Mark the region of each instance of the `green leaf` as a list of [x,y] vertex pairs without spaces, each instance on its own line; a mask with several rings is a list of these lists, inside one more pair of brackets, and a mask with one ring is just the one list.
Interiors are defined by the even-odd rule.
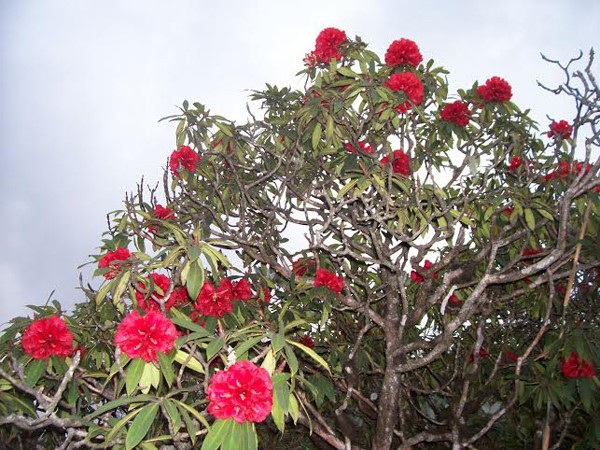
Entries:
[[136,416],[127,433],[126,440],[126,449],[129,450],[133,448],[142,441],[148,432],[157,414],[159,406],[158,403],[152,403],[143,407],[137,416]]
[[262,364],[261,363],[261,367],[268,371],[270,375],[272,375],[275,369],[276,363],[275,353],[272,347],[271,347],[265,357]]
[[198,430],[197,429],[194,423],[189,414],[185,408],[181,408],[178,404],[178,407],[184,422],[185,422],[186,428],[192,444],[194,444],[196,440],[196,434]]
[[296,374],[298,369],[298,361],[293,350],[290,346],[286,344],[284,347],[286,358],[288,365],[290,368],[292,376]]
[[357,184],[358,180],[358,178],[354,178],[356,179],[353,179],[340,189],[335,199],[339,199],[348,192]]
[[219,129],[222,132],[227,136],[229,137],[233,137],[233,135],[231,131],[226,125],[219,122],[215,122],[215,124]]
[[224,344],[224,341],[222,337],[219,337],[209,343],[206,350],[207,356],[207,361],[211,360],[213,356],[217,354],[222,348]]
[[26,366],[25,371],[25,377],[26,381],[29,386],[33,386],[37,383],[44,372],[46,365],[46,361],[42,359],[34,359]]
[[299,408],[298,403],[295,396],[292,391],[291,393],[290,391],[289,404],[289,412],[295,424],[297,423],[299,416]]
[[165,379],[165,380],[170,388],[174,380],[175,376],[172,365],[172,359],[164,353],[161,352],[157,354],[158,358],[159,365],[161,372]]
[[242,450],[245,446],[244,439],[246,434],[242,435],[242,425],[234,422],[231,429],[229,433],[225,438],[221,446],[221,450]]
[[176,434],[182,426],[182,421],[181,416],[178,410],[177,405],[173,400],[169,399],[165,399],[162,403],[173,428],[173,430]]
[[126,390],[128,395],[132,394],[138,386],[146,365],[143,359],[138,357],[133,359],[127,367],[126,372]]
[[285,342],[285,338],[284,331],[283,327],[281,328],[280,328],[278,333],[273,333],[271,337],[273,349],[275,352],[279,352],[283,347]]
[[204,369],[202,365],[196,358],[192,357],[186,352],[181,350],[177,350],[175,354],[174,360],[188,368],[204,375]]
[[339,73],[347,77],[353,78],[357,78],[358,76],[357,74],[350,69],[346,67],[340,67],[337,69],[338,73]]
[[181,411],[185,410],[191,414],[201,423],[202,423],[205,428],[208,429],[211,427],[205,417],[193,408],[190,406],[180,401],[175,400],[177,403]]
[[217,419],[212,425],[202,445],[201,450],[216,450],[222,444],[225,439],[230,433],[233,427],[234,420],[230,418],[226,420]]
[[535,228],[535,219],[533,213],[533,212],[530,208],[526,208],[524,211],[525,220],[527,224],[527,226],[532,230],[536,229]]
[[204,269],[197,261],[189,263],[189,270],[187,275],[186,286],[191,299],[195,299],[197,298],[202,285],[203,285],[205,278]]
[[244,437],[242,438],[241,443],[244,445],[241,450],[257,450],[258,447],[257,442],[257,435],[255,427],[253,423],[249,422],[245,422],[241,425],[242,427],[242,432]]
[[285,339],[287,340],[285,341],[297,347],[306,353],[320,365],[326,369],[327,371],[331,373],[331,371],[327,362],[313,350],[309,348],[304,345],[294,341]]
[[235,353],[237,357],[238,358],[239,358],[246,353],[249,349],[253,347],[260,342],[263,338],[263,336],[259,336],[244,341],[237,347],[235,349]]
[[312,149],[317,150],[319,144],[321,139],[322,133],[322,129],[321,124],[317,122],[313,131],[312,136]]
[[284,412],[280,404],[276,395],[273,395],[273,402],[272,406],[271,415],[275,424],[281,433],[283,433],[285,429]]
[[133,403],[145,402],[150,401],[155,399],[155,396],[145,395],[139,395],[131,397],[126,396],[113,400],[105,404],[97,409],[92,413],[84,418],[88,421],[109,411],[118,407]]

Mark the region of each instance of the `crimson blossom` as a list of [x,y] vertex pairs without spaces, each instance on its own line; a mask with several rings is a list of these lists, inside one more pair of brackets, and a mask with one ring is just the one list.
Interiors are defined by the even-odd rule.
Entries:
[[593,363],[580,358],[576,352],[572,352],[569,357],[568,360],[564,360],[562,366],[562,373],[566,379],[573,378],[593,378],[595,375],[595,367]]
[[570,138],[573,131],[573,127],[565,120],[561,120],[558,122],[552,122],[550,125],[550,130],[547,135],[551,138],[555,138],[568,139]]
[[232,282],[233,294],[233,299],[243,301],[247,301],[252,299],[253,295],[250,284],[245,278],[240,279],[240,280]]
[[73,351],[73,336],[63,319],[53,314],[52,316],[39,319],[33,321],[24,332],[21,340],[21,344],[25,353],[35,359],[46,359],[53,355],[65,358],[72,355]]
[[315,49],[313,53],[314,56],[318,61],[328,63],[333,58],[339,59],[343,56],[340,50],[341,45],[346,41],[347,37],[345,32],[336,28],[330,27],[322,30],[316,38],[316,42]]
[[321,269],[317,270],[315,277],[314,286],[316,287],[320,286],[324,286],[333,291],[337,294],[339,294],[343,288],[344,284],[343,277],[335,275],[335,273],[330,272],[326,269]]
[[309,269],[311,270],[316,267],[316,263],[315,259],[307,257],[302,257],[292,262],[292,270],[296,276],[302,276],[306,274]]
[[124,262],[126,260],[132,256],[130,252],[127,248],[120,247],[115,250],[107,253],[99,260],[98,267],[102,269],[106,268],[110,269],[103,275],[105,279],[109,280],[114,278],[120,272]]
[[[152,310],[156,311],[160,311],[159,303],[155,300],[162,300],[169,289],[171,284],[170,278],[162,274],[152,273],[149,277],[152,281],[154,288],[150,296],[147,292],[150,284],[148,281],[139,281],[135,294],[138,307],[147,312]],[[165,308],[167,312],[172,307],[184,303],[187,299],[187,291],[185,287],[180,286],[175,288],[165,303]],[[161,293],[157,292],[157,287],[160,289]]]
[[130,358],[140,357],[146,362],[157,361],[157,353],[163,352],[168,353],[174,348],[175,340],[180,336],[172,322],[161,313],[156,311],[150,311],[145,316],[141,316],[137,311],[133,311],[127,315],[119,325],[115,336],[114,343]]
[[216,317],[220,318],[233,311],[233,298],[234,294],[232,282],[227,278],[223,278],[216,289],[210,281],[205,281],[200,291],[196,303],[195,308],[201,315]]
[[394,109],[399,113],[404,113],[411,107],[411,103],[417,105],[423,102],[424,98],[424,88],[420,79],[413,72],[405,72],[401,73],[393,73],[384,85],[389,89],[395,91],[401,91],[406,95],[407,99],[404,103],[397,105]]
[[[410,272],[410,280],[418,284],[421,284],[424,280],[423,276],[422,276],[414,270]],[[425,260],[422,269],[427,270],[431,268],[433,264],[430,260]],[[439,276],[436,272],[434,275],[433,273],[433,279],[435,279]]]
[[457,100],[452,103],[450,103],[444,106],[440,113],[440,116],[443,121],[451,122],[460,127],[465,127],[469,122],[471,113],[469,109],[468,104],[459,100]]
[[358,151],[356,150],[359,150],[365,153],[372,154],[374,150],[372,146],[367,144],[364,142],[358,142],[357,145],[352,144],[350,143],[346,143],[345,145],[345,149],[350,153],[354,153]]
[[304,334],[299,340],[298,342],[303,345],[311,349],[313,349],[315,345],[314,341],[309,334]]
[[416,43],[409,39],[403,38],[392,42],[392,43],[388,48],[385,55],[385,64],[393,67],[405,64],[416,68],[421,62],[423,58]]
[[206,393],[209,401],[208,412],[218,419],[224,419],[233,418],[237,423],[252,422],[263,422],[271,412],[273,401],[273,387],[272,380],[266,369],[257,366],[248,360],[242,360],[221,371],[216,372],[211,379]]
[[485,81],[485,84],[478,87],[476,92],[478,96],[486,102],[502,102],[509,101],[512,96],[512,89],[509,83],[502,78],[495,76]]
[[[402,176],[408,177],[411,173],[410,168],[410,161],[408,155],[402,150],[400,149],[393,152],[393,157],[391,160],[391,164],[393,173],[398,174]],[[390,156],[386,155],[381,159],[380,164],[385,167],[390,164]]]
[[[153,210],[153,215],[155,219],[163,220],[164,221],[175,218],[174,212],[171,208],[165,207],[157,203]],[[154,234],[157,232],[157,227],[154,225],[148,225],[148,231]]]
[[170,157],[169,166],[171,171],[175,177],[180,177],[180,167],[190,172],[194,172],[199,164],[201,159],[199,155],[188,146],[182,146],[178,149],[173,151]]
[[522,158],[516,155],[513,155],[511,159],[508,168],[509,171],[514,171],[520,167],[523,163],[524,162]]

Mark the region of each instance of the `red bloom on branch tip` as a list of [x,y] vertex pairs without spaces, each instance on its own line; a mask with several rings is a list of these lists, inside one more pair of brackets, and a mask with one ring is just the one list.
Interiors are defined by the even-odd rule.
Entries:
[[459,100],[458,100],[444,106],[440,113],[440,116],[443,121],[451,122],[460,127],[465,127],[469,123],[471,114],[467,104]]
[[[410,166],[410,161],[408,156],[402,149],[393,151],[393,159],[391,160],[391,164],[393,173],[398,174],[402,176],[408,177],[411,173]],[[381,159],[380,164],[385,167],[390,164],[390,156],[386,155]]]
[[226,369],[215,373],[212,377],[207,390],[208,406],[208,412],[218,419],[224,419],[233,418],[237,423],[252,422],[263,422],[271,412],[273,401],[273,387],[272,380],[266,369],[257,366],[248,360],[243,360],[237,362]]
[[[152,280],[153,290],[149,295],[147,291],[150,287],[149,281],[139,281],[135,294],[138,307],[146,312],[153,311],[160,311],[160,306],[157,300],[162,300],[169,289],[171,284],[170,278],[162,274],[153,273],[148,276]],[[172,307],[184,303],[187,299],[187,290],[181,286],[174,289],[165,304],[166,312]]]
[[110,270],[103,274],[104,278],[109,280],[115,278],[121,270],[123,265],[126,260],[132,256],[127,248],[120,247],[115,250],[107,253],[99,260],[98,267],[102,269],[107,268]]
[[233,287],[230,280],[224,277],[216,289],[209,280],[205,281],[200,291],[196,302],[195,309],[204,316],[210,316],[220,318],[227,314],[230,314],[233,310]]
[[570,355],[568,360],[563,360],[562,369],[563,376],[567,379],[572,378],[593,378],[595,375],[595,367],[593,362],[588,361],[581,359],[576,352],[572,352]]
[[[420,284],[424,281],[424,277],[417,272],[418,271],[413,270],[412,272],[411,270],[410,277],[411,281],[416,282],[414,283]],[[427,270],[431,268],[433,264],[430,260],[425,260],[422,269]],[[437,279],[439,274],[435,273],[434,273],[432,277],[432,279]]]
[[188,146],[182,146],[178,149],[173,151],[170,157],[169,166],[171,171],[175,177],[180,177],[180,167],[190,172],[194,172],[200,162],[200,156]]
[[350,153],[354,153],[358,150],[370,154],[372,154],[374,150],[372,146],[367,144],[364,142],[358,142],[358,144],[356,145],[350,143],[346,143],[345,145],[345,149]]
[[565,120],[561,120],[558,122],[552,122],[550,125],[550,130],[548,133],[548,137],[553,138],[569,139],[573,131],[573,127]]
[[292,270],[296,276],[302,276],[306,274],[310,270],[314,269],[316,266],[316,262],[314,258],[304,257],[299,258],[292,262]]
[[237,300],[246,301],[250,300],[253,295],[249,282],[244,278],[237,281],[232,282],[233,292],[233,299]]
[[524,162],[522,158],[516,155],[514,155],[511,159],[507,169],[510,171],[514,171],[520,167],[523,163]]
[[[481,359],[486,358],[488,355],[488,353],[482,346],[479,350],[478,355],[480,360]],[[468,364],[472,364],[474,360],[474,354],[475,353],[471,352],[468,359]]]
[[514,353],[510,351],[506,351],[505,355],[507,360],[508,359],[509,359],[515,362],[518,360],[519,356]]
[[343,277],[335,275],[335,273],[330,272],[326,269],[321,269],[317,270],[314,283],[314,287],[324,286],[331,290],[337,294],[339,294],[343,288],[344,284]]
[[345,32],[338,29],[330,27],[321,31],[316,39],[315,49],[313,53],[318,61],[328,63],[333,58],[339,59],[343,56],[340,50],[341,45],[345,42],[347,38]]
[[487,80],[484,85],[478,86],[476,94],[486,102],[502,102],[509,101],[512,96],[512,88],[508,82],[500,77],[494,76]]
[[507,217],[510,217],[512,215],[514,208],[510,207],[506,207],[502,209],[501,213]]
[[462,301],[454,294],[453,294],[449,297],[448,302],[448,304],[453,306],[457,306],[457,307],[462,305]]
[[[161,205],[157,204],[154,208],[152,213],[155,219],[166,221],[170,219],[174,219],[175,217],[172,209]],[[148,231],[154,234],[157,232],[157,227],[154,225],[148,225]]]
[[385,63],[389,66],[393,67],[405,64],[416,67],[420,64],[423,58],[416,43],[409,39],[402,38],[398,40],[393,41],[386,51],[385,58]]
[[35,359],[46,359],[53,355],[65,358],[72,355],[73,351],[73,336],[63,319],[53,314],[52,316],[39,319],[33,321],[24,332],[21,340],[21,344],[25,353]]
[[307,53],[304,58],[303,61],[305,66],[310,68],[315,67],[319,60],[317,56],[314,51],[310,51],[312,52]]
[[309,334],[304,334],[299,340],[298,342],[303,345],[311,349],[313,349],[315,345],[314,341],[313,340]]
[[[270,303],[271,299],[272,299],[272,295],[269,289],[265,288],[262,288],[263,300],[266,303]],[[259,298],[257,299],[260,299],[260,295]]]
[[411,108],[412,104],[417,105],[423,102],[424,98],[424,88],[420,79],[413,72],[405,72],[401,73],[393,73],[384,85],[390,90],[403,92],[407,98],[405,102],[396,106],[395,110],[400,113],[404,113]]
[[114,342],[128,357],[132,358],[141,357],[145,362],[157,361],[157,353],[168,353],[173,349],[175,341],[180,335],[171,321],[159,312],[155,311],[148,312],[145,316],[141,316],[137,311],[133,311],[125,317],[118,327]]

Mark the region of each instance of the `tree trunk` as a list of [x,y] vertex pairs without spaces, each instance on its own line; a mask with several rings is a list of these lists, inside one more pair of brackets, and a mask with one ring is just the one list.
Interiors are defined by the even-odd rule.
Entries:
[[393,432],[396,426],[398,419],[398,399],[399,395],[400,375],[394,369],[393,359],[390,355],[388,359],[378,404],[378,417],[377,421],[376,434],[373,440],[372,450],[389,450],[391,446],[393,438]]

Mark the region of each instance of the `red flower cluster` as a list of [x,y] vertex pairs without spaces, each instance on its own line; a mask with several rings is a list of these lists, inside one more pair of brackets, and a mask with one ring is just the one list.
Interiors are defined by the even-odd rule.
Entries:
[[[153,214],[154,218],[165,221],[170,219],[174,219],[175,217],[173,210],[170,208],[157,204],[153,210]],[[157,232],[157,226],[153,225],[148,226],[148,231],[154,234]]]
[[471,113],[469,109],[467,104],[459,100],[457,100],[452,103],[445,105],[440,114],[441,119],[445,121],[453,123],[458,126],[465,127],[469,122]]
[[155,311],[148,312],[145,316],[141,316],[136,310],[125,317],[118,327],[114,342],[128,357],[132,358],[141,357],[145,362],[157,361],[157,353],[163,352],[168,353],[173,349],[175,341],[180,335],[171,321],[159,312]]
[[515,362],[517,362],[519,356],[514,353],[510,351],[506,351],[505,355],[506,359],[509,359]]
[[[488,355],[488,353],[482,346],[479,350],[478,355],[480,360],[481,359],[486,358]],[[474,354],[475,353],[471,352],[468,359],[468,364],[472,364],[474,361]]]
[[314,51],[311,51],[304,56],[303,62],[305,66],[311,68],[316,66],[316,65],[319,61]]
[[520,167],[523,163],[524,162],[522,158],[516,155],[514,155],[511,159],[508,168],[509,171],[514,171]]
[[314,287],[324,286],[333,291],[337,294],[339,294],[343,288],[344,284],[343,277],[335,275],[335,273],[330,272],[326,269],[321,269],[317,270],[314,283]]
[[506,208],[502,209],[501,213],[507,217],[510,217],[512,215],[514,208],[510,207],[504,207]]
[[573,131],[573,127],[565,120],[561,120],[558,122],[552,122],[550,125],[550,130],[547,135],[551,138],[555,138],[568,139],[570,138]]
[[[421,284],[424,280],[423,276],[416,272],[418,271],[413,270],[410,274],[410,280],[418,284]],[[433,263],[429,260],[425,260],[422,269],[426,270],[430,269],[433,265]],[[435,273],[434,273],[432,278],[437,279],[439,274]]]
[[180,177],[180,167],[191,172],[194,172],[200,162],[200,156],[188,146],[181,146],[178,150],[174,150],[170,156],[169,165],[171,171],[175,177]]
[[[393,159],[391,160],[391,164],[393,173],[398,174],[402,176],[408,177],[411,173],[410,166],[410,161],[408,156],[402,149],[393,151]],[[391,156],[387,155],[382,158],[380,162],[382,166],[387,167],[390,163],[390,157]]]
[[242,360],[234,364],[225,370],[216,372],[211,379],[207,391],[208,403],[208,412],[218,419],[224,419],[233,418],[237,423],[252,422],[262,422],[267,418],[271,411],[273,400],[273,385],[269,373],[263,368],[259,367],[247,360]]
[[595,375],[595,367],[593,362],[589,362],[580,358],[576,352],[572,352],[568,360],[563,360],[562,369],[563,374],[566,379],[573,378],[593,378]]
[[512,96],[512,89],[508,82],[500,77],[494,76],[486,81],[485,84],[478,87],[476,92],[478,96],[486,102],[502,102],[509,101]]
[[452,305],[457,307],[462,305],[462,301],[454,294],[453,294],[449,297],[448,302],[448,304]]
[[[160,311],[160,307],[157,300],[162,300],[169,289],[171,282],[170,278],[162,274],[151,273],[149,277],[152,281],[154,288],[150,296],[147,292],[151,284],[147,281],[139,281],[135,294],[138,307],[146,312],[153,311]],[[171,307],[179,305],[185,302],[188,299],[186,287],[181,286],[174,289],[165,304],[165,309],[168,311]]]
[[313,349],[315,345],[314,341],[313,340],[309,334],[304,334],[299,340],[298,342],[303,345],[311,349]]
[[253,295],[250,284],[244,277],[238,281],[232,282],[233,296],[233,300],[247,301],[251,299]]
[[[263,301],[266,303],[270,303],[272,296],[270,292],[267,288],[262,288],[263,297]],[[260,300],[260,296],[256,299]]]
[[115,250],[107,253],[99,260],[98,267],[102,269],[106,268],[110,269],[103,275],[104,278],[109,280],[115,278],[121,270],[123,265],[126,260],[132,256],[127,248],[120,247]]
[[416,67],[420,64],[423,58],[416,43],[414,41],[403,38],[402,39],[393,41],[387,50],[385,56],[385,63],[389,66],[397,66],[405,64]]
[[587,163],[584,168],[584,163],[580,161],[575,161],[571,164],[567,161],[560,161],[558,165],[557,170],[552,171],[543,177],[543,180],[547,182],[557,178],[564,180],[568,178],[570,174],[577,176],[583,169],[587,175],[593,166]]
[[424,98],[424,88],[420,79],[413,72],[405,72],[401,73],[393,73],[385,84],[388,89],[395,91],[401,91],[406,95],[407,99],[405,102],[395,107],[395,110],[399,113],[405,113],[412,106],[411,104],[417,105],[423,102]]
[[374,150],[372,146],[367,144],[364,142],[358,142],[358,144],[356,145],[350,143],[346,143],[345,145],[345,149],[350,153],[354,153],[358,150],[370,154],[372,154]]
[[313,269],[316,267],[316,263],[315,259],[306,257],[302,257],[292,262],[292,270],[296,276],[301,276],[305,275],[308,271]]
[[339,60],[342,56],[340,49],[341,45],[345,42],[347,38],[345,32],[335,28],[326,28],[320,32],[316,40],[315,49],[313,53],[318,61],[328,63],[333,57]]
[[64,358],[72,355],[73,351],[73,336],[63,319],[53,314],[52,316],[35,320],[30,324],[23,334],[21,344],[25,353],[35,359],[46,359],[51,356],[54,355]]
[[200,291],[196,302],[195,309],[201,314],[205,316],[211,316],[220,318],[227,314],[230,314],[233,310],[233,286],[230,280],[224,277],[216,289],[210,281],[205,281]]

